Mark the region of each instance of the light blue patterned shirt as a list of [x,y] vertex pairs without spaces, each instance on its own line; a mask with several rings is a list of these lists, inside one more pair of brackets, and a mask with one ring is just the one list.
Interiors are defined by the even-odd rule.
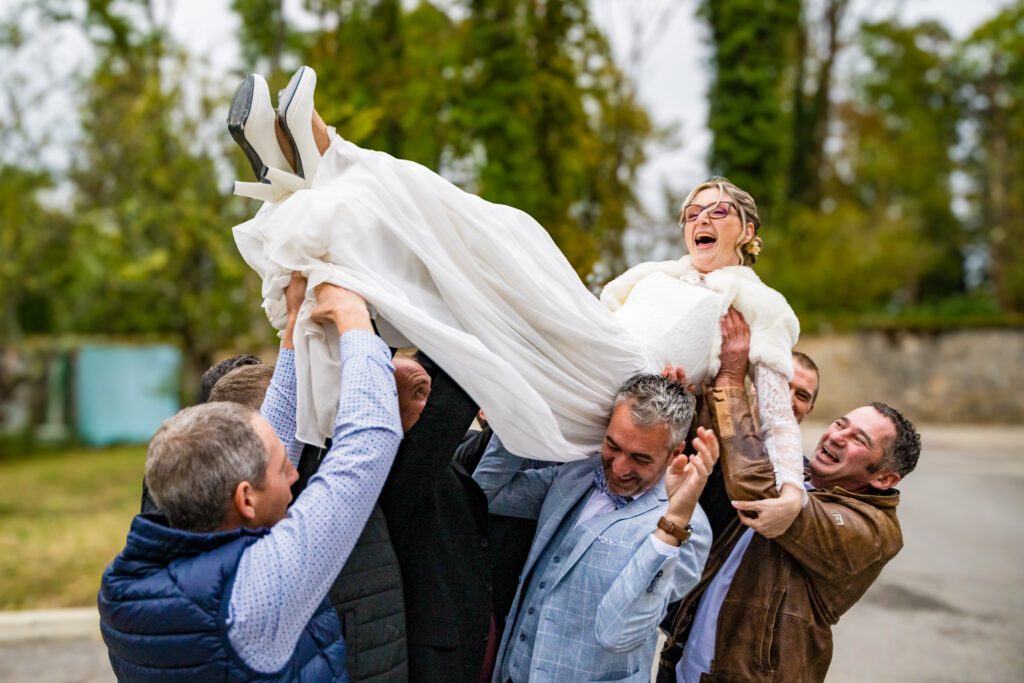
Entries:
[[[244,662],[257,671],[272,672],[281,668],[292,654],[300,635],[350,554],[383,487],[402,436],[393,371],[388,348],[377,336],[363,330],[347,331],[340,339],[342,367],[339,407],[334,429],[332,447],[305,489],[291,507],[286,518],[273,526],[270,532],[245,550],[238,566],[228,608],[228,638]],[[294,352],[282,348],[261,412],[282,440],[291,461],[296,464],[303,445],[295,439],[296,388]]]

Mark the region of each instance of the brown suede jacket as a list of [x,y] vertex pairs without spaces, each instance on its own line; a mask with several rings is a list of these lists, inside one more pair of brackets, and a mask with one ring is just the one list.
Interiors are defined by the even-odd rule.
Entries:
[[[711,671],[701,677],[701,682],[824,681],[832,654],[831,626],[863,595],[889,560],[902,548],[902,536],[896,513],[899,495],[895,490],[877,495],[855,494],[838,487],[809,492],[809,501],[785,534],[770,540],[755,533],[742,559],[720,611]],[[715,388],[708,393],[712,419],[721,447],[721,464],[727,493],[732,500],[754,500],[777,496],[773,468],[764,451],[743,389]],[[687,638],[700,598],[746,528],[736,519],[714,541],[701,581],[681,602],[660,663],[659,681],[675,681],[675,667]]]

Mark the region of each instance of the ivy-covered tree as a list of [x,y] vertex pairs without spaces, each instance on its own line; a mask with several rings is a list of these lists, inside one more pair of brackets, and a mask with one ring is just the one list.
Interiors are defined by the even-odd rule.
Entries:
[[714,53],[713,60],[714,74],[709,90],[709,127],[714,137],[708,163],[713,174],[722,174],[751,193],[769,216],[780,207],[787,194],[786,176],[792,153],[792,132],[789,113],[794,65],[798,57],[804,57],[797,51],[802,8],[800,0],[701,0],[700,14],[708,24]]
[[460,106],[469,136],[481,152],[477,160],[480,193],[489,199],[524,209],[545,226],[582,277],[590,274],[599,259],[612,273],[623,268],[621,240],[629,209],[638,206],[633,187],[639,166],[644,162],[644,146],[653,134],[651,123],[636,99],[628,80],[612,59],[608,43],[590,18],[588,4],[581,0],[537,2],[530,0],[474,0],[470,5],[464,64],[466,95]]

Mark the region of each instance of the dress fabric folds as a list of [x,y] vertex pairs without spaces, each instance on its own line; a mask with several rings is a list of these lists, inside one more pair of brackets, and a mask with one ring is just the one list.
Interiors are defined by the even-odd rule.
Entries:
[[[583,284],[546,231],[526,213],[465,192],[419,164],[361,148],[335,135],[310,186],[279,201],[264,204],[254,218],[234,228],[236,243],[245,260],[263,279],[264,306],[274,327],[285,327],[283,291],[292,270],[301,271],[309,281],[295,336],[298,391],[298,440],[319,445],[330,433],[337,408],[338,350],[321,328],[309,320],[318,283],[329,282],[353,290],[367,299],[382,337],[392,346],[416,346],[430,356],[478,403],[507,448],[526,457],[556,461],[572,461],[599,452],[615,392],[632,374],[661,371],[665,352],[645,349],[646,326],[624,325]],[[660,340],[668,330],[700,329],[698,334],[676,339],[683,351],[676,363],[699,375],[706,369],[722,303],[718,294],[668,277],[672,304],[656,317]],[[699,290],[700,294],[685,297],[677,288]]]

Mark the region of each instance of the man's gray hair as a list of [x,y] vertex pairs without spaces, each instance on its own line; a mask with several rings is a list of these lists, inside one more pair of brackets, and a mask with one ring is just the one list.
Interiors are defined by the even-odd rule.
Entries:
[[164,421],[150,442],[145,466],[145,479],[158,506],[166,515],[172,527],[199,533],[218,531],[226,521],[234,492],[240,482],[247,481],[257,488],[263,485],[269,457],[263,441],[253,428],[251,421],[255,411],[240,404],[229,402],[214,402],[186,408]]
[[638,374],[626,381],[616,394],[613,409],[625,402],[629,402],[632,420],[637,426],[647,428],[665,424],[669,430],[669,448],[670,452],[686,439],[695,409],[695,400],[692,394],[679,384],[659,375],[653,374]]

